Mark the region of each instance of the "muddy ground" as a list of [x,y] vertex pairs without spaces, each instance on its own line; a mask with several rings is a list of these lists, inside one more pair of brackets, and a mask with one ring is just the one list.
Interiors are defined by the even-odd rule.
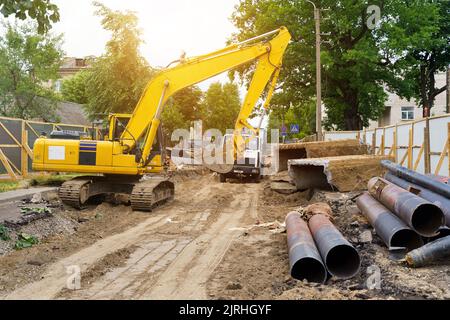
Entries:
[[[281,195],[270,190],[268,181],[256,183],[219,182],[215,174],[187,171],[175,176],[176,194],[174,201],[156,209],[152,213],[134,212],[128,206],[105,203],[80,211],[64,207],[56,207],[52,215],[11,231],[11,241],[0,241],[3,252],[0,257],[0,298],[89,299],[450,299],[450,265],[436,265],[428,268],[410,269],[402,263],[389,260],[387,250],[354,205],[355,193],[345,194],[325,192],[309,192]],[[361,253],[362,267],[358,276],[349,280],[330,279],[324,286],[295,280],[289,276],[286,237],[283,226],[286,213],[318,201],[326,201],[332,206],[336,225]],[[30,248],[17,251],[12,248],[16,234],[24,232],[37,236],[39,243]],[[376,269],[380,270],[381,288],[368,290],[367,281]],[[77,291],[68,289],[74,270],[81,270],[80,287]],[[359,236],[368,230],[373,233],[373,241],[367,242]]]

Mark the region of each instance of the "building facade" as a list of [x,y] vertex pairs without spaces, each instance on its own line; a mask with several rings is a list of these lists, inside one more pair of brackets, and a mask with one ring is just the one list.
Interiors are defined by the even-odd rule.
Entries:
[[[388,92],[389,97],[388,98],[383,115],[379,120],[370,122],[369,128],[386,127],[384,126],[394,125],[403,122],[418,120],[423,118],[423,109],[413,100],[409,101],[401,98],[396,94]],[[445,91],[436,97],[434,105],[431,111],[431,116],[435,116],[447,113],[447,92]],[[436,87],[440,88],[446,85],[447,81],[447,73],[446,72],[436,74]]]
[[69,57],[65,57],[61,66],[58,72],[59,80],[58,78],[55,82],[51,84],[56,92],[61,92],[62,82],[66,79],[71,77],[77,73],[85,69],[89,68],[91,64],[95,57],[89,56],[84,58]]

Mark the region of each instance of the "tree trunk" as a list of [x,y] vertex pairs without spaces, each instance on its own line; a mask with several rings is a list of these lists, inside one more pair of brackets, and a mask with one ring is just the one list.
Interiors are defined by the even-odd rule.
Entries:
[[354,102],[349,108],[345,110],[344,115],[344,120],[345,126],[344,130],[349,131],[354,131],[361,130],[362,128],[362,123],[360,117],[358,113],[358,106],[357,102]]

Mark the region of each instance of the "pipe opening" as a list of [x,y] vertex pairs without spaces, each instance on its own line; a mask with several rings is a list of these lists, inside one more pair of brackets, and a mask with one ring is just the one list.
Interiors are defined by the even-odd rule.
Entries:
[[412,230],[406,229],[405,229],[397,231],[395,234],[392,235],[390,242],[390,247],[401,247],[405,248],[409,251],[416,249],[422,246],[423,246],[423,241],[421,237],[415,232]]
[[420,234],[424,236],[431,236],[435,235],[438,231],[444,224],[444,217],[443,213],[440,208],[432,204],[420,204],[416,209],[412,217],[412,225],[415,230]]
[[291,276],[298,280],[302,280],[306,279],[309,282],[321,283],[325,283],[327,277],[327,273],[322,263],[316,259],[309,257],[298,260],[294,265],[291,270]]
[[326,265],[330,274],[339,278],[348,278],[352,277],[358,273],[360,266],[360,258],[358,252],[352,247],[348,245],[338,245],[331,249],[328,253],[326,259]]

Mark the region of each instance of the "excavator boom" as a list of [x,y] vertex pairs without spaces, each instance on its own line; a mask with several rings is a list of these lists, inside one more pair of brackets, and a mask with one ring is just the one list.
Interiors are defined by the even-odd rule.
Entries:
[[[287,29],[282,28],[243,42],[230,45],[224,48],[205,55],[179,60],[177,65],[160,71],[147,85],[132,114],[111,114],[109,120],[109,133],[105,140],[80,140],[80,136],[60,135],[53,135],[49,138],[43,136],[36,140],[33,149],[33,170],[38,171],[75,172],[95,175],[77,178],[64,183],[59,192],[60,198],[66,203],[75,207],[81,207],[90,197],[116,193],[128,194],[133,209],[150,210],[154,205],[172,198],[174,194],[174,184],[160,176],[149,180],[141,181],[142,175],[151,173],[158,174],[164,170],[164,147],[161,142],[160,120],[163,109],[168,99],[182,89],[247,63],[256,62],[255,71],[235,125],[235,131],[240,132],[244,127],[257,132],[247,121],[258,100],[268,86],[265,107],[268,106],[281,66],[282,58],[291,37]],[[243,139],[237,133],[234,140],[236,154],[242,152]],[[58,136],[66,139],[53,138]]]

